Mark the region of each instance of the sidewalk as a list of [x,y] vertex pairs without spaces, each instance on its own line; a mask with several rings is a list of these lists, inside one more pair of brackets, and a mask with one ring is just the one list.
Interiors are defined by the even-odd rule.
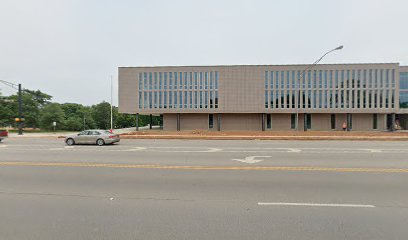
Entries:
[[169,131],[151,130],[149,131],[143,131],[127,133],[121,135],[121,139],[185,139],[208,140],[337,140],[382,141],[408,141],[408,132],[372,132],[374,131],[366,132],[361,132],[323,131],[309,131],[305,132],[287,131],[264,132],[254,131],[231,131],[227,132],[205,131]]

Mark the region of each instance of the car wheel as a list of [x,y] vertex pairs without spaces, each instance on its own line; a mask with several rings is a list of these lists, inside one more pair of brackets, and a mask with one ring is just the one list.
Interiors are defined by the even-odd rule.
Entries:
[[99,146],[103,146],[105,143],[103,139],[98,139],[96,142],[97,145]]
[[70,146],[75,144],[75,141],[71,138],[70,138],[66,140],[66,144]]

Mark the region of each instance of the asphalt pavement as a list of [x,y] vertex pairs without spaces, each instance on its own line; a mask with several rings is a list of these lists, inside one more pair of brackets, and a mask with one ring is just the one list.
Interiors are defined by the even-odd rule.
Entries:
[[172,140],[124,140],[113,146],[65,146],[61,139],[49,138],[11,138],[0,144],[0,239],[406,239],[408,222],[408,142],[315,141],[212,141]]

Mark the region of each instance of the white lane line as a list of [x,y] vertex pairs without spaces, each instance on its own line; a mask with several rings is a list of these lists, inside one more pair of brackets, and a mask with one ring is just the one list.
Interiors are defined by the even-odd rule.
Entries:
[[8,146],[6,145],[0,145],[0,148],[6,148]]
[[374,208],[377,206],[371,205],[351,204],[337,204],[317,203],[294,203],[276,202],[258,202],[258,205],[261,206],[297,206],[316,207],[345,207],[364,208]]

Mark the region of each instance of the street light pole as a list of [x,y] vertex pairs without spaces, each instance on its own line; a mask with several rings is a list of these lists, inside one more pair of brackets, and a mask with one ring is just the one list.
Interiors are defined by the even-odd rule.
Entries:
[[18,84],[18,113],[19,117],[18,128],[18,135],[23,135],[23,128],[22,123],[23,125],[22,117],[23,119],[22,112],[22,89],[21,84]]
[[[296,106],[296,121],[295,125],[296,127],[296,131],[298,131],[299,117],[299,108],[300,100],[299,102],[300,94],[300,83],[301,79],[305,79],[304,78],[305,73],[315,67],[325,56],[334,51],[343,49],[343,45],[329,51],[324,54],[312,64],[308,66],[305,70],[303,70],[297,81],[296,88],[296,94],[295,98]],[[307,131],[307,126],[304,126],[304,130]],[[306,119],[304,122],[306,123]]]

